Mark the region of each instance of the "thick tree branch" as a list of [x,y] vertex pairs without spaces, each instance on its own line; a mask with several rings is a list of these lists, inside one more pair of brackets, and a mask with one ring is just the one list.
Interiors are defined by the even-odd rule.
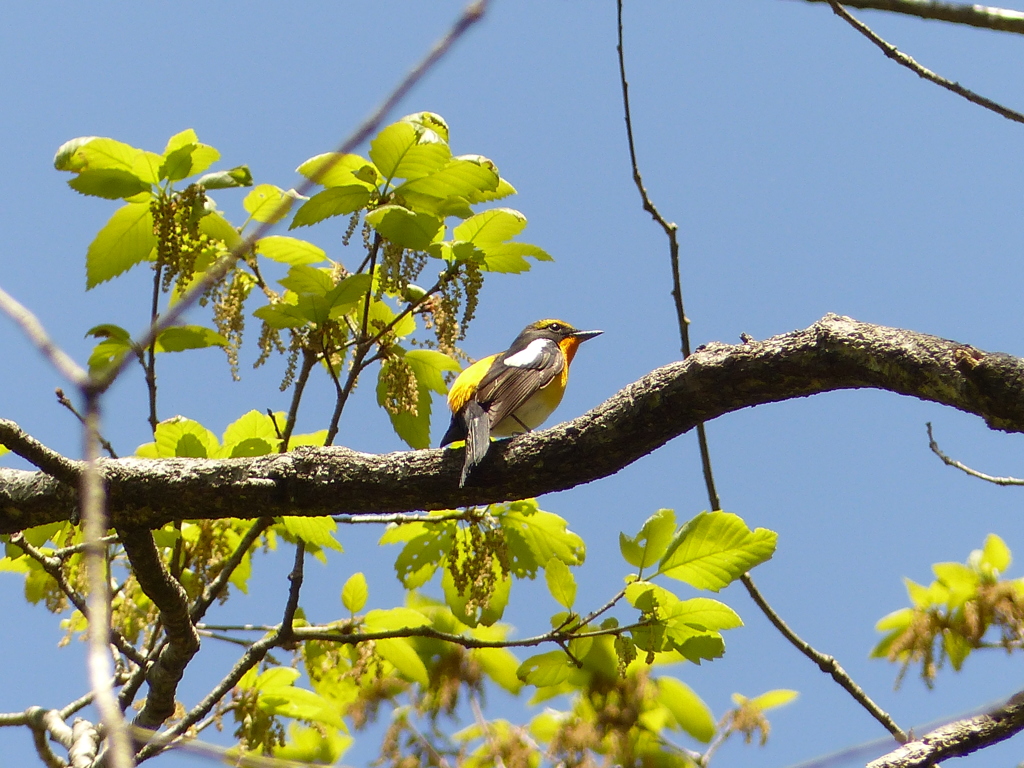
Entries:
[[964,719],[940,727],[878,759],[868,764],[868,768],[923,768],[936,765],[947,758],[963,756],[1008,738],[1024,729],[1024,692],[1020,692],[1009,699],[1006,704],[981,715]]
[[[1024,34],[1024,15],[1021,11],[973,4],[938,2],[927,0],[845,0],[844,5],[860,9],[873,9],[914,16],[924,19],[932,19],[993,30]],[[828,3],[830,0],[804,0],[815,3]]]
[[[535,496],[580,485],[614,473],[702,422],[748,407],[841,389],[874,388],[938,403],[981,416],[995,430],[1024,432],[1024,360],[1002,353],[986,353],[966,345],[907,330],[893,329],[830,315],[808,328],[761,341],[732,345],[713,343],[697,349],[689,359],[660,367],[576,420],[495,444],[469,486],[459,490],[457,480],[462,461],[462,449],[428,450],[372,455],[341,448],[300,448],[286,454],[227,460],[178,459],[152,460],[129,458],[99,462],[108,487],[111,521],[117,527],[157,527],[187,511],[190,519],[289,515],[375,514],[476,505]],[[0,534],[69,517],[74,506],[74,491],[39,473],[0,469]]]
[[151,533],[148,529],[118,530],[120,539],[131,564],[133,572],[142,590],[159,609],[161,623],[168,640],[161,650],[147,675],[150,690],[144,707],[133,723],[144,728],[156,728],[174,713],[176,690],[185,668],[199,648],[199,637],[190,619],[188,599],[184,589],[171,575],[160,558]]

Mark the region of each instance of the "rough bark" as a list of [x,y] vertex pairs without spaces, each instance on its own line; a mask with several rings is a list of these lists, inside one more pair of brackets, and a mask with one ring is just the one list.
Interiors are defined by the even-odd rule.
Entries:
[[[463,449],[439,449],[371,455],[344,448],[299,448],[286,454],[231,460],[168,459],[158,461],[134,458],[102,460],[101,469],[108,486],[110,520],[115,527],[158,527],[173,519],[377,513],[450,508],[536,496],[586,483],[612,474],[698,424],[747,407],[842,389],[875,388],[947,405],[982,417],[991,428],[1013,432],[1024,431],[1024,360],[911,331],[873,325],[830,314],[807,329],[737,345],[714,343],[698,348],[690,358],[656,369],[578,419],[496,444],[464,489],[457,488]],[[0,469],[0,534],[71,517],[77,499],[76,490],[43,473]]]

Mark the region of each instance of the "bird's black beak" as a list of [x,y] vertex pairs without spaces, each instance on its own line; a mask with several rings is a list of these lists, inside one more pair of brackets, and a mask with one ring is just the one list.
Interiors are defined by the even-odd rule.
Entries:
[[572,336],[582,342],[602,334],[604,332],[600,330],[592,330],[590,331],[575,331]]

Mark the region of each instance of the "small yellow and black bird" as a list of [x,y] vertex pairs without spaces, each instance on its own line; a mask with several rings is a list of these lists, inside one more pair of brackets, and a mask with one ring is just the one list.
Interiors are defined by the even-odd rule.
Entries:
[[504,437],[530,431],[540,425],[561,402],[568,379],[569,368],[578,347],[582,342],[599,335],[603,331],[581,331],[560,320],[546,319],[527,326],[505,352],[483,358],[462,371],[450,389],[448,403],[452,416],[451,423],[441,442],[441,448],[457,440],[466,440],[465,458],[459,486],[463,488],[470,473],[484,458],[488,450],[491,436]]

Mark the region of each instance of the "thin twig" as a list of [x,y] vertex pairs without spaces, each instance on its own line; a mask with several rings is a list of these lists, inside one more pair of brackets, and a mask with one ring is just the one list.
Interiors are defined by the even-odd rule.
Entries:
[[286,452],[297,420],[297,416],[301,398],[307,381],[312,370],[319,358],[319,354],[305,347],[302,352],[302,363],[293,387],[293,394],[285,426],[281,436],[280,453]]
[[[622,13],[623,9],[622,0],[617,0],[617,21],[618,41],[617,48],[626,132],[634,182],[641,198],[643,208],[665,232],[669,242],[669,250],[673,287],[672,291],[681,343],[681,351],[684,359],[692,353],[689,335],[689,322],[684,309],[679,262],[678,227],[674,222],[667,221],[650,199],[643,182],[636,155],[624,58]],[[714,511],[721,508],[720,499],[716,489],[704,422],[699,422],[696,427],[703,474],[710,506]]]
[[[58,402],[75,416],[84,427],[84,417],[76,409],[71,401],[66,395],[62,388],[58,387],[55,392]],[[105,439],[102,435],[99,435],[99,441],[101,445],[111,458],[119,458],[110,442]]]
[[[404,97],[468,30],[484,16],[487,4],[486,0],[474,0],[465,9],[446,34],[405,77],[377,108],[335,151],[311,176],[300,184],[295,191],[296,196],[304,196],[326,175],[343,156],[350,153],[372,135],[390,112]],[[210,267],[202,278],[198,280],[154,323],[146,330],[136,343],[139,348],[147,348],[160,333],[175,323],[189,307],[224,277],[242,255],[250,251],[258,240],[266,235],[286,213],[292,201],[289,197],[262,223],[233,249]],[[125,356],[116,364],[106,369],[97,384],[101,391],[108,388],[127,365],[129,356]]]
[[949,457],[940,449],[933,436],[931,421],[926,423],[930,449],[947,465],[956,468],[973,477],[1001,486],[1019,486],[1024,485],[1024,479],[1012,477],[1002,477],[989,475],[973,469],[960,462]]
[[[843,4],[855,8],[887,11],[925,19],[942,21],[979,28],[1024,34],[1024,12],[1008,9],[971,4],[940,2],[929,0],[848,0]],[[829,0],[805,0],[809,2],[826,4]]]
[[928,80],[978,105],[1015,122],[1024,123],[1024,115],[976,93],[931,71],[917,62],[910,56],[902,52],[879,36],[866,25],[854,17],[836,0],[827,0],[833,11],[878,47],[886,56],[912,71],[924,79]]
[[205,588],[201,596],[197,597],[190,611],[190,616],[193,623],[199,622],[214,601],[219,598],[222,592],[226,587],[232,575],[247,553],[259,537],[273,522],[273,517],[264,517],[255,521],[241,539],[235,549],[213,581]]
[[109,647],[111,638],[111,611],[109,585],[107,574],[107,547],[98,541],[106,535],[108,529],[105,490],[98,465],[99,393],[91,388],[86,388],[85,428],[83,438],[84,470],[81,474],[80,505],[86,547],[84,555],[89,590],[86,608],[88,623],[88,666],[91,688],[111,745],[110,764],[115,768],[132,768],[131,747],[122,713],[110,684],[114,674]]
[[86,385],[90,380],[88,373],[60,348],[52,340],[39,321],[29,310],[0,288],[0,310],[6,314],[18,325],[29,340],[67,380],[79,387]]
[[759,591],[748,573],[741,576],[741,581],[754,601],[777,630],[795,647],[818,666],[821,671],[826,672],[843,688],[901,743],[908,742],[908,736],[885,711],[880,708],[853,680],[833,657],[819,652],[796,634],[771,607]]

